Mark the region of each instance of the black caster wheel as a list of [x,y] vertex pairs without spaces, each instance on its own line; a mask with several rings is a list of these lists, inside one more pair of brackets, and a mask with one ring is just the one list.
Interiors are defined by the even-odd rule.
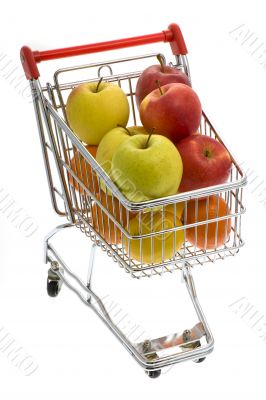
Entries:
[[60,289],[59,285],[59,281],[57,280],[51,280],[47,279],[47,292],[50,297],[56,297],[59,293]]
[[156,370],[152,371],[146,371],[146,373],[149,377],[153,379],[158,378],[161,374],[161,370]]
[[206,358],[207,357],[204,357],[200,358],[196,360],[193,361],[196,363],[202,363]]
[[57,261],[51,261],[51,266],[48,271],[47,284],[47,292],[50,297],[57,297],[61,289],[63,281],[62,280],[58,275],[59,271],[63,275],[64,271],[62,267],[60,267]]

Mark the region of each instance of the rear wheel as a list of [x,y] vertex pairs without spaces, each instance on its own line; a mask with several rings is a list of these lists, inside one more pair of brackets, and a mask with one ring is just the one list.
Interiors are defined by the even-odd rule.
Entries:
[[51,266],[48,271],[47,282],[47,292],[50,297],[56,297],[59,293],[61,289],[63,281],[60,277],[59,273],[64,275],[64,271],[57,261],[51,261]]
[[149,377],[153,379],[158,378],[161,374],[161,370],[156,370],[152,371],[146,371],[146,373]]
[[56,297],[59,293],[60,290],[59,285],[59,281],[57,280],[49,280],[49,278],[47,278],[47,292],[50,297]]
[[196,360],[194,360],[195,363],[199,363],[203,362],[206,358],[207,357],[203,357],[201,358],[200,358]]

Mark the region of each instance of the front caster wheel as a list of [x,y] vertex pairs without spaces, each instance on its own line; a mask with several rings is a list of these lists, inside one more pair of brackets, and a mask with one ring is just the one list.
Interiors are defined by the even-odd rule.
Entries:
[[59,275],[59,271],[63,276],[64,272],[64,271],[57,261],[51,261],[51,266],[48,271],[47,284],[47,292],[50,297],[56,297],[59,293],[61,289],[63,281],[62,280]]
[[60,289],[59,282],[58,280],[49,280],[49,278],[47,278],[47,292],[50,297],[56,297],[59,293]]
[[199,363],[203,362],[206,358],[207,357],[203,357],[201,358],[200,358],[196,360],[194,360],[195,363]]
[[146,373],[150,378],[155,379],[153,378],[158,378],[161,374],[161,370],[155,370],[153,371],[146,371]]

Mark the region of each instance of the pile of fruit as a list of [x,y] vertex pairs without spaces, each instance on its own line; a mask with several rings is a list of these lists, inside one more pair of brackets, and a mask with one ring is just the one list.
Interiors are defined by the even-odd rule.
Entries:
[[[96,82],[84,83],[74,88],[67,99],[66,114],[70,127],[85,145],[87,150],[96,160],[127,199],[133,202],[147,201],[226,182],[229,178],[232,162],[230,155],[225,147],[219,142],[208,136],[199,134],[202,111],[200,100],[193,89],[186,74],[180,70],[164,64],[162,59],[158,56],[159,63],[144,70],[137,82],[135,98],[142,126],[127,127],[130,111],[127,96],[118,85],[100,80]],[[215,196],[188,201],[186,208],[186,217],[184,218],[184,203],[179,203],[165,207],[164,213],[160,210],[148,211],[142,214],[129,213],[130,222],[128,226],[126,209],[120,207],[118,200],[105,194],[110,194],[102,182],[100,186],[94,176],[95,172],[86,170],[85,160],[75,161],[75,153],[70,162],[71,168],[85,186],[94,192],[103,205],[123,226],[127,225],[130,235],[147,234],[201,221],[229,215],[230,211],[223,197]],[[145,263],[157,263],[173,257],[175,252],[184,244],[184,229],[180,228],[174,233],[161,234],[143,239],[140,247],[140,240],[132,240],[130,244],[130,257]],[[221,246],[228,238],[231,228],[230,219],[224,219],[217,223],[203,224],[195,228],[186,229],[186,239],[193,245],[200,249],[211,249]],[[96,203],[92,208],[91,218],[94,229],[100,233],[108,243],[121,243],[121,232]],[[83,194],[83,188],[69,175],[69,183]],[[123,242],[127,250],[127,237]]]

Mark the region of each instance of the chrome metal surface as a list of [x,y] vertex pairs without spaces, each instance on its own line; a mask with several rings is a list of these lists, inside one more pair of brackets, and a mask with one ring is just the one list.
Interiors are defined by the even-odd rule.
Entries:
[[49,240],[55,235],[62,230],[66,228],[68,228],[74,226],[70,223],[67,223],[60,225],[55,228],[48,233],[45,237],[44,242],[44,263],[47,263],[48,261],[47,256],[48,252],[48,248],[47,250]]
[[[95,259],[96,249],[96,245],[94,242],[93,245],[91,247],[90,253],[89,266],[87,276],[87,288],[90,289],[91,287],[91,282],[93,267]],[[88,296],[87,301],[89,302],[91,298],[91,296]]]
[[51,148],[46,141],[45,131],[44,129],[39,101],[37,94],[38,90],[34,81],[30,81],[31,92],[33,100],[33,103],[35,114],[39,135],[46,173],[51,200],[53,208],[56,213],[61,216],[65,216],[66,215],[65,211],[60,211],[57,203],[56,196],[56,192],[54,187],[52,171],[51,170],[51,166],[48,154],[48,150],[50,150],[50,155],[52,151]]

